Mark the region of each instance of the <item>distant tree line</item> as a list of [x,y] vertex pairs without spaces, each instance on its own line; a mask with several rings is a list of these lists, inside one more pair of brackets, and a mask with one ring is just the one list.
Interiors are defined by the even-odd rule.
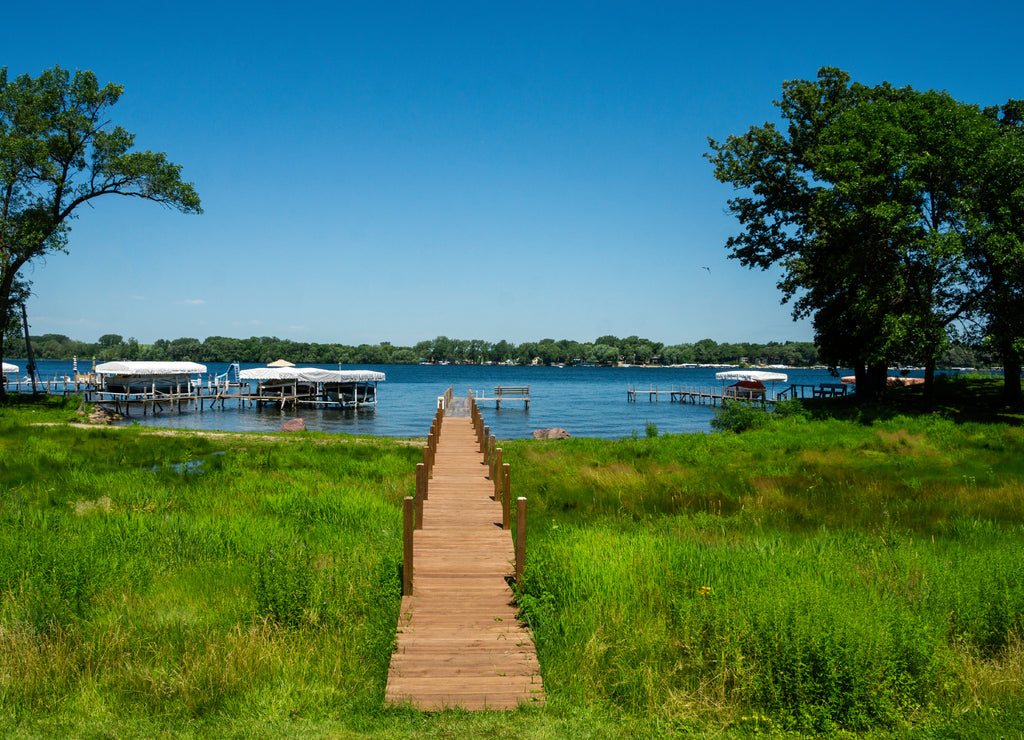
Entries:
[[[811,342],[720,343],[708,338],[692,343],[669,345],[636,336],[621,338],[610,335],[601,336],[593,342],[545,339],[517,344],[504,340],[493,342],[476,339],[465,340],[441,336],[409,346],[397,346],[389,343],[350,345],[334,343],[308,343],[270,337],[251,337],[247,339],[212,336],[202,340],[186,337],[170,340],[160,339],[151,344],[141,344],[132,336],[126,340],[119,334],[105,334],[95,343],[79,342],[57,333],[30,338],[35,359],[67,360],[77,356],[79,361],[146,360],[190,361],[204,363],[230,362],[267,363],[282,358],[298,364],[415,364],[423,362],[473,364],[588,364],[610,366],[619,364],[646,365],[741,363],[807,366],[820,363],[817,348]],[[944,366],[975,366],[986,363],[989,358],[973,348],[954,344],[947,353]],[[8,357],[26,358],[25,337],[8,335]]]

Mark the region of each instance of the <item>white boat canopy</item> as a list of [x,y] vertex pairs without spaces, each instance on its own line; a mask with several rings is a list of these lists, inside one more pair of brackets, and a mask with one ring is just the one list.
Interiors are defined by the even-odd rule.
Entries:
[[750,370],[732,370],[730,371],[716,373],[716,379],[724,381],[730,380],[737,381],[781,382],[787,382],[788,376],[784,373]]
[[272,381],[290,381],[318,383],[343,383],[376,382],[385,380],[385,373],[366,370],[333,370],[314,368],[278,367],[259,367],[242,370],[239,377],[243,380]]
[[207,372],[207,367],[200,363],[173,361],[120,361],[104,363],[96,366],[95,370],[96,374],[126,376],[130,375],[139,376],[151,375],[155,376],[178,375],[189,375]]
[[9,363],[3,362],[2,365],[2,373],[13,373],[20,372],[20,368],[17,366]]

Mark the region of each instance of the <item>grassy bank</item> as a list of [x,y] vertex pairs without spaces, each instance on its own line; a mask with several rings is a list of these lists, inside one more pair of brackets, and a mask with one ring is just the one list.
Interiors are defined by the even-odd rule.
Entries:
[[506,441],[515,495],[530,499],[529,562],[520,598],[539,648],[549,705],[505,714],[421,713],[380,707],[399,603],[400,500],[412,492],[419,449],[393,441],[318,435],[159,435],[148,429],[77,429],[64,424],[74,411],[57,404],[5,407],[0,415],[0,731],[9,736],[460,737],[651,737],[858,732],[880,737],[1012,737],[1024,732],[1024,435],[1015,425],[952,420],[955,415],[862,414],[839,421],[800,412],[739,434],[657,436],[620,440]]

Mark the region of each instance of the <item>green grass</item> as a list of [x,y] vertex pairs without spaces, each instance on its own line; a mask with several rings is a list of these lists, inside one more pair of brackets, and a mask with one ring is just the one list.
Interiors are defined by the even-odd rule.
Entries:
[[1024,431],[1010,423],[986,423],[977,412],[919,413],[908,394],[898,412],[837,407],[839,421],[823,405],[769,418],[743,434],[657,435],[615,442],[589,439],[503,442],[504,459],[512,465],[513,494],[529,500],[528,563],[518,596],[538,646],[549,704],[508,713],[418,712],[381,706],[400,599],[401,498],[412,493],[419,448],[396,441],[321,435],[165,435],[143,428],[81,429],[67,426],[77,407],[53,401],[0,407],[0,732],[9,737],[583,737],[738,737],[857,733],[880,738],[1020,737],[1024,724]]

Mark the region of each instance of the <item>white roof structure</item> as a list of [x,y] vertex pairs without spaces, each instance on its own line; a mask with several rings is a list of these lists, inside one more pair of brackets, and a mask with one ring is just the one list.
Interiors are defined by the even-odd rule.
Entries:
[[272,381],[290,381],[336,383],[376,382],[385,380],[385,373],[366,370],[332,370],[313,368],[279,367],[259,367],[242,370],[239,377],[243,380]]
[[2,373],[11,373],[20,372],[20,368],[17,366],[9,363],[3,362],[2,365]]
[[207,367],[202,364],[190,362],[160,361],[121,361],[103,363],[95,367],[96,374],[115,375],[188,375],[207,372]]
[[788,376],[784,373],[750,370],[733,370],[724,372],[716,373],[716,379],[724,381],[728,380],[739,381],[780,382],[787,382]]

